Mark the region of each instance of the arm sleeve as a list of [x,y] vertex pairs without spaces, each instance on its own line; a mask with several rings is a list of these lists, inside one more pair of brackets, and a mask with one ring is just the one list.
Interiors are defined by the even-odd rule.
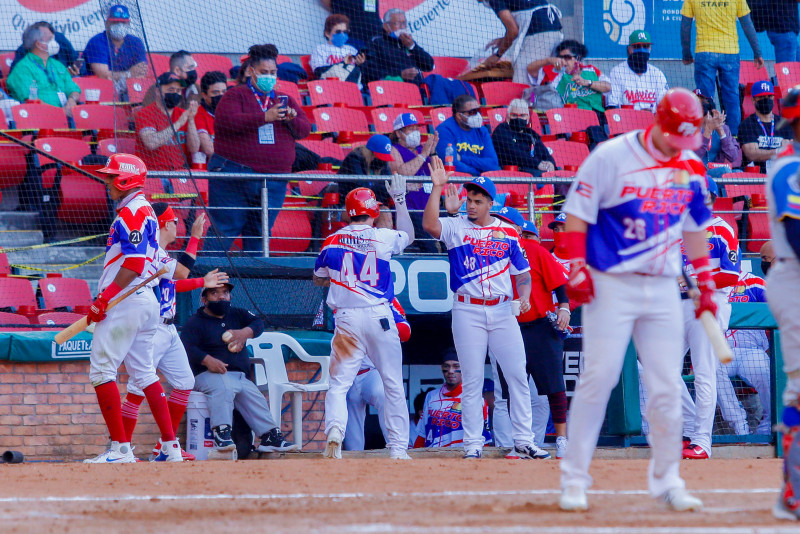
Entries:
[[796,219],[800,220],[800,178],[798,178],[798,171],[800,171],[800,162],[793,161],[785,164],[776,170],[771,183],[772,192],[775,200],[775,211],[778,221],[784,221],[787,219]]
[[[708,147],[709,149],[708,142],[704,136],[701,141],[700,147],[694,151],[695,155],[701,160],[705,162],[705,159],[708,153]],[[712,137],[713,139],[713,132]]]
[[198,366],[202,365],[202,361],[208,353],[199,346],[202,339],[202,330],[196,327],[196,321],[190,319],[183,328],[181,334],[181,340],[187,353],[189,360],[192,365]]
[[316,259],[315,264],[314,271],[314,275],[321,278],[330,278],[330,273],[326,262],[327,256],[327,248],[323,246],[323,248]]
[[681,21],[680,34],[680,39],[682,51],[684,57],[691,57],[691,32],[693,19],[692,16],[687,14],[687,10],[691,13],[691,2],[685,2],[682,11],[683,16]]
[[562,284],[562,285],[557,287],[553,290],[555,293],[557,300],[559,304],[569,304],[569,299],[566,292],[566,284]]
[[375,38],[370,42],[366,52],[366,61],[361,65],[361,69],[365,82],[373,81],[382,79],[386,74],[385,62],[381,50],[381,46],[379,42],[382,38],[380,36]]
[[[615,169],[613,165],[605,166],[605,162],[596,152],[592,152],[580,167],[571,185],[563,211],[591,224],[596,224],[602,192],[603,183],[598,183],[597,176],[613,173]],[[603,167],[607,167],[604,171],[600,172]]]
[[230,134],[237,136],[240,135],[242,130],[252,130],[258,128],[266,123],[265,114],[259,110],[255,112],[244,111],[243,100],[244,94],[238,91],[232,91],[225,94],[219,103],[215,113],[215,134],[221,133]]
[[288,106],[292,108],[297,112],[297,116],[293,120],[286,123],[287,127],[290,131],[295,139],[301,139],[305,138],[310,134],[312,127],[311,123],[302,107],[289,95]]
[[606,99],[607,107],[618,107],[622,105],[622,100],[623,90],[622,81],[618,74],[618,69],[616,68],[611,70],[610,76],[611,90]]
[[255,338],[259,336],[263,333],[265,326],[264,322],[261,318],[246,310],[242,309],[237,309],[238,311],[241,328],[250,327],[253,331],[254,335],[252,336]]
[[59,75],[62,79],[64,84],[64,91],[67,97],[71,94],[76,92],[80,94],[81,90],[79,86],[75,83],[71,75],[65,66],[63,66],[59,61],[58,65],[60,65],[59,70]]
[[692,232],[704,230],[710,222],[712,217],[711,213],[705,205],[704,200],[705,192],[704,187],[699,184],[699,181],[695,181],[695,187],[693,187],[693,195],[688,206],[688,214],[685,218],[682,230]]
[[792,248],[797,259],[800,260],[800,219],[788,218],[783,220],[787,240]]
[[736,168],[742,166],[742,152],[738,141],[731,133],[729,127],[725,124],[724,129],[726,133],[726,137],[721,140],[720,151],[721,151],[732,168]]
[[391,251],[393,255],[401,254],[409,244],[409,236],[406,232],[390,229],[381,229],[381,240],[392,245]]
[[496,170],[500,169],[498,158],[492,139],[485,127],[481,127],[484,148],[480,158],[477,158],[477,166],[479,171],[484,172]]
[[[657,92],[656,102],[659,102],[669,89],[669,84],[665,76],[662,71],[660,78],[659,85]],[[655,108],[652,109],[655,111]]]
[[[754,53],[754,57],[758,58],[762,56],[756,33],[750,14],[749,13],[740,17],[739,20],[746,37]],[[742,4],[746,5],[745,1],[741,0]]]
[[313,71],[321,67],[328,66],[327,59],[324,54],[325,45],[318,45],[315,49],[311,56],[309,60],[309,64]]
[[143,41],[137,38],[133,41],[132,48],[132,52],[131,54],[133,62],[133,65],[140,63],[147,63],[147,56],[145,47]]
[[426,51],[417,43],[411,51],[411,54],[414,59],[414,63],[419,70],[427,72],[433,70],[434,66],[434,61],[430,54]]
[[20,102],[23,102],[27,100],[29,92],[29,87],[32,79],[30,76],[26,76],[27,72],[26,63],[19,62],[11,71],[7,79],[6,84],[9,93],[12,97]]
[[[538,259],[541,269],[541,274],[543,278],[545,286],[548,291],[554,291],[558,294],[558,288],[562,288],[568,279],[568,275],[566,270],[563,265],[556,260],[553,256],[544,249],[541,250],[544,253],[538,254]],[[565,297],[563,301],[559,298],[559,302],[569,302],[564,292]]]
[[83,56],[87,64],[91,64],[93,63],[109,65],[109,52],[107,47],[101,46],[100,43],[101,39],[92,37],[88,42],[84,51]]
[[511,239],[510,242],[509,253],[510,267],[509,271],[511,275],[518,275],[530,271],[530,265],[523,251],[518,239]]
[[451,248],[451,242],[455,234],[455,226],[459,221],[459,217],[440,217],[439,221],[441,225],[441,231],[439,239],[442,242],[446,245],[448,249]]
[[456,148],[455,143],[451,130],[441,125],[435,129],[439,136],[439,141],[436,148],[436,153],[442,158],[443,162],[445,157],[447,146],[448,144],[452,144],[455,153]]

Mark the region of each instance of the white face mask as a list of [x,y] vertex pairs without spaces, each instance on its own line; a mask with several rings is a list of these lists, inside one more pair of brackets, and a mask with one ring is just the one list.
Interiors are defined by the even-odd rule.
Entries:
[[54,38],[46,43],[47,52],[49,56],[53,56],[59,53],[60,49],[59,43]]
[[129,31],[128,24],[122,23],[117,23],[111,25],[108,30],[109,34],[111,38],[117,40],[121,40],[128,35]]
[[406,28],[402,28],[397,30],[396,33],[398,36],[398,37],[405,34],[407,35],[411,35],[411,31]]
[[408,148],[415,148],[421,144],[421,133],[418,131],[413,131],[405,136],[405,142]]
[[467,121],[467,125],[471,128],[475,129],[480,128],[483,124],[483,119],[480,114],[476,114],[468,117]]

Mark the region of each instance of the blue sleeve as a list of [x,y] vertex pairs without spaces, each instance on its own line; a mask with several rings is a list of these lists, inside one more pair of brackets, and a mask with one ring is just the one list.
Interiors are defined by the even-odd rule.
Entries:
[[516,273],[512,272],[511,274],[516,274],[530,270],[530,265],[524,252],[518,241],[515,239],[510,241],[509,253],[510,255],[509,259]]
[[684,228],[689,231],[698,231],[702,230],[706,227],[712,216],[710,211],[704,202],[705,192],[704,188],[698,182],[694,182],[693,191],[693,195],[688,207],[689,213],[687,219],[687,224]]
[[776,215],[779,221],[787,218],[800,219],[800,176],[797,174],[800,169],[800,162],[791,162],[781,167],[774,176],[771,183],[772,190],[775,201]]
[[731,250],[726,241],[719,236],[714,236],[712,243],[711,257],[718,257],[720,264],[720,270],[726,272],[740,273],[740,260],[738,250]]
[[446,153],[447,145],[452,143],[454,152],[456,150],[455,143],[451,130],[442,124],[436,129],[439,136],[439,141],[436,148],[437,155],[444,161]]
[[486,127],[485,126],[480,128],[481,132],[482,142],[484,149],[479,160],[480,170],[483,172],[496,170],[500,169],[497,153],[496,153],[492,139]]
[[786,237],[789,244],[794,252],[797,259],[800,259],[800,219],[794,218],[788,218],[783,221],[785,229]]
[[756,302],[767,302],[766,291],[762,288],[752,288],[752,291]]
[[147,63],[147,59],[146,52],[143,41],[137,38],[131,40],[132,44],[131,50],[132,62],[132,66],[139,63],[143,62]]
[[87,43],[84,52],[84,58],[87,64],[96,63],[101,64],[110,65],[108,46],[104,46],[103,39],[97,37],[103,34],[98,34],[90,39]]

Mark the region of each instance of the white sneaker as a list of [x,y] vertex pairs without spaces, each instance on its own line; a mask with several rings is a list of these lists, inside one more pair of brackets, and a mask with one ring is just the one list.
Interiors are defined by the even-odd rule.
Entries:
[[342,445],[343,437],[341,432],[337,427],[333,427],[327,436],[326,447],[325,451],[323,453],[324,458],[335,459],[342,459]]
[[112,441],[108,450],[97,456],[96,457],[84,460],[84,463],[97,463],[101,464],[110,463],[135,463],[137,460],[132,451],[130,443],[123,443]]
[[406,453],[408,452],[404,449],[390,449],[390,453],[389,457],[393,460],[409,460],[413,459]]
[[183,457],[181,448],[177,439],[175,440],[162,442],[159,457],[154,461],[179,462],[183,462]]
[[559,505],[560,508],[565,511],[586,511],[588,508],[588,502],[584,489],[576,485],[571,485],[562,489]]
[[683,488],[672,488],[661,495],[661,499],[671,510],[680,512],[689,511],[698,511],[702,510],[703,504],[701,500],[691,495]]
[[566,437],[562,436],[558,436],[556,440],[556,458],[559,459],[563,458],[566,452],[568,441]]

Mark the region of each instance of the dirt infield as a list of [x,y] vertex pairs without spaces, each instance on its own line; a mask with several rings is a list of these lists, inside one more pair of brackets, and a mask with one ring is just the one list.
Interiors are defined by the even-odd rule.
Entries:
[[800,524],[774,521],[770,512],[780,475],[780,460],[716,460],[682,463],[688,487],[705,501],[703,513],[671,514],[646,494],[646,460],[597,460],[593,465],[594,484],[588,513],[568,514],[557,510],[558,462],[491,459],[465,461],[458,459],[419,459],[408,462],[374,459],[331,461],[289,457],[259,461],[112,465],[54,464],[0,465],[0,530],[4,533],[54,532],[227,532],[262,531],[280,533],[311,532],[395,533],[416,532],[461,533],[575,532],[580,533],[638,532],[666,534],[799,532]]

